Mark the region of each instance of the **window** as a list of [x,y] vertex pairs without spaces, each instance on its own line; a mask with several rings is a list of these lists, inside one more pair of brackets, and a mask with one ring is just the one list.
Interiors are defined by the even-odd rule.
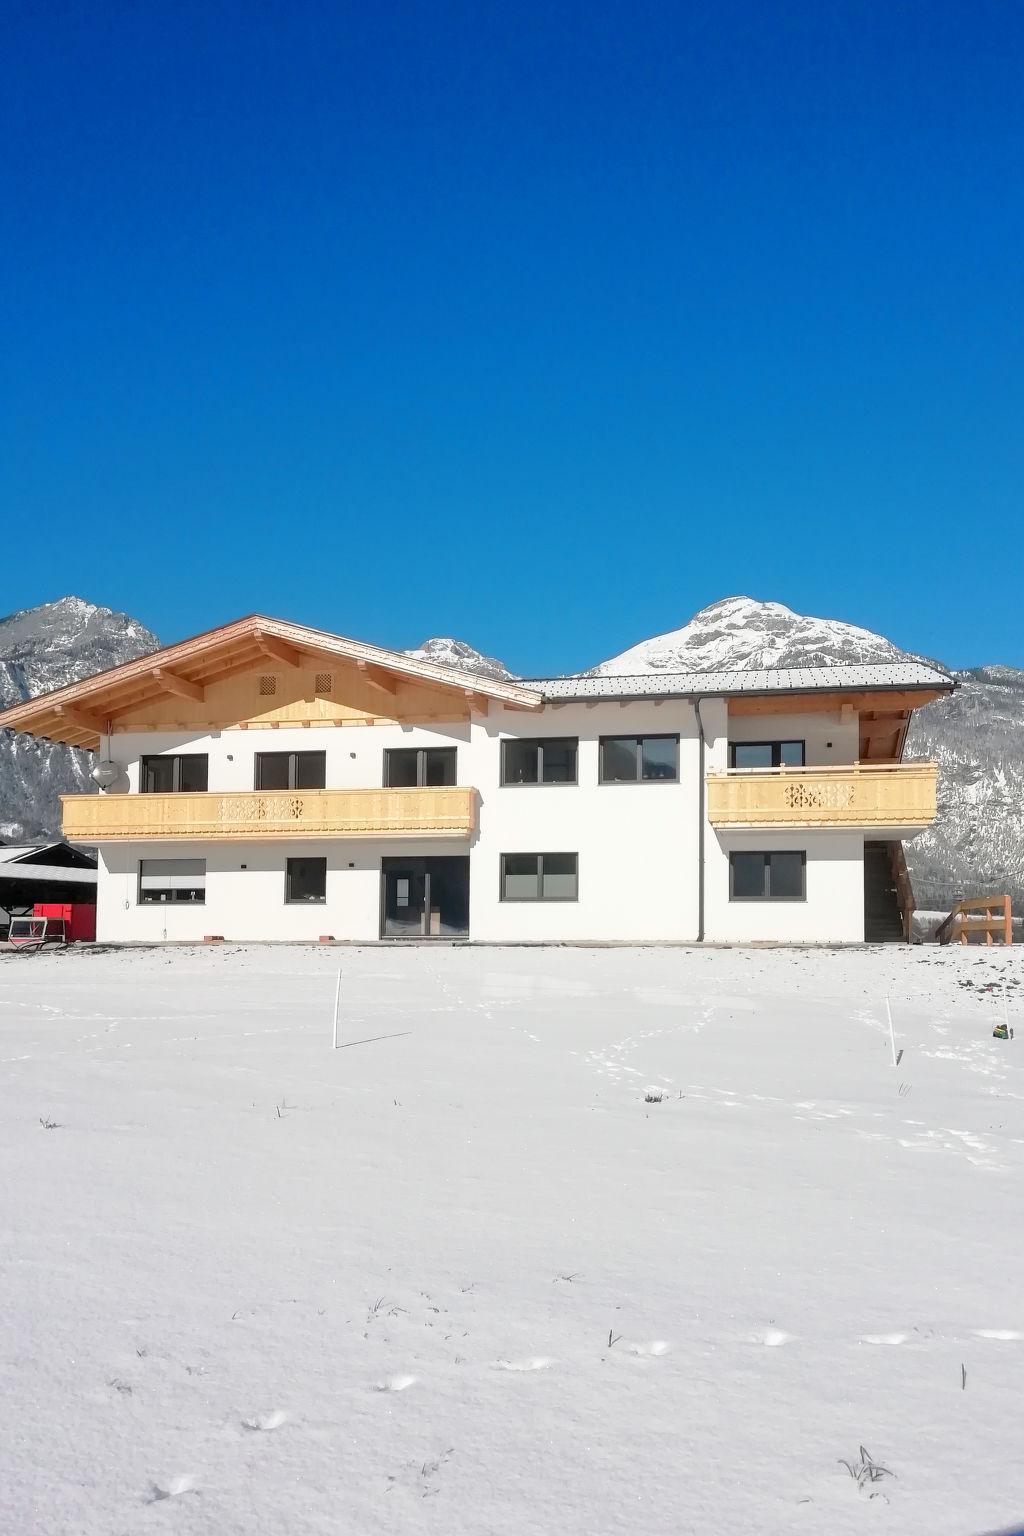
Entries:
[[438,748],[414,748],[384,749],[384,787],[437,787],[456,784],[457,749],[453,747]]
[[577,758],[578,740],[574,738],[544,738],[529,740],[506,740],[501,743],[501,784],[506,785],[577,784]]
[[140,791],[146,793],[202,792],[208,790],[208,756],[204,754],[145,756],[141,760],[140,781]]
[[573,853],[521,854],[501,855],[501,901],[575,901],[578,896],[578,855]]
[[139,862],[139,904],[160,903],[182,903],[205,904],[206,860],[172,859],[149,859]]
[[286,863],[286,902],[291,903],[317,903],[322,904],[326,902],[326,886],[327,858],[289,858]]
[[631,782],[677,781],[679,736],[675,735],[650,735],[648,736],[604,737],[600,738],[600,782],[604,784]]
[[805,759],[805,742],[801,741],[735,742],[730,745],[731,767],[737,769],[763,769],[783,767],[803,767]]
[[326,755],[325,751],[303,751],[299,752],[275,752],[255,754],[255,774],[254,783],[257,790],[283,790],[316,789],[325,787]]
[[806,899],[806,855],[803,851],[743,852],[730,853],[730,899],[736,901],[744,900],[769,901],[798,901]]

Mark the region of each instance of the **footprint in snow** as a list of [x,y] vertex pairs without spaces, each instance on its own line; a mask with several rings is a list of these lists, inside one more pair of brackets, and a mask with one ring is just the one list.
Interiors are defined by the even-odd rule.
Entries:
[[759,1338],[757,1342],[761,1342],[768,1347],[777,1347],[783,1345],[792,1340],[794,1336],[781,1330],[771,1328],[764,1334],[763,1338]]
[[1020,1331],[1007,1329],[979,1329],[973,1331],[976,1337],[992,1340],[1003,1341],[1013,1341],[1020,1340],[1024,1335]]
[[396,1374],[386,1378],[375,1386],[374,1390],[381,1392],[398,1392],[403,1391],[415,1384],[418,1378],[410,1374]]
[[907,1334],[900,1332],[877,1334],[867,1334],[860,1336],[860,1341],[873,1345],[899,1345],[906,1340]]
[[287,1413],[278,1410],[267,1414],[253,1417],[242,1420],[242,1427],[251,1431],[271,1431],[283,1425],[287,1420]]
[[628,1349],[629,1353],[638,1356],[649,1356],[658,1357],[666,1355],[670,1350],[671,1346],[667,1341],[655,1340],[650,1342],[629,1344]]
[[524,1360],[516,1361],[501,1359],[495,1362],[495,1368],[500,1370],[520,1372],[541,1370],[550,1368],[555,1362],[551,1357],[535,1356]]

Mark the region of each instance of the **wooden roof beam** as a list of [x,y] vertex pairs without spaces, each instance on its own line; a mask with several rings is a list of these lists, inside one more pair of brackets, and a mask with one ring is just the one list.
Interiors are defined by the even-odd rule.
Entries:
[[289,644],[260,630],[255,630],[254,638],[261,653],[266,656],[287,666],[298,669],[302,666],[303,660],[299,651]]
[[71,727],[82,732],[99,735],[106,731],[106,722],[78,706],[70,705],[55,705],[54,712],[62,726]]
[[164,668],[153,668],[152,675],[155,681],[167,692],[179,697],[197,702],[203,702],[205,698],[205,688],[199,684],[188,680]]
[[381,668],[373,666],[364,660],[357,659],[355,665],[361,676],[362,680],[386,695],[393,696],[397,694],[399,686],[399,679]]

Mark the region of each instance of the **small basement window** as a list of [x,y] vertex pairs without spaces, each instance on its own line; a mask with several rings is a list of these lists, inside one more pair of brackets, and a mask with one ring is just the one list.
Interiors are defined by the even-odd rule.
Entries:
[[517,854],[501,855],[501,887],[500,896],[502,901],[574,901],[578,899],[578,855],[574,853]]
[[600,784],[661,781],[662,782],[679,781],[678,761],[679,735],[649,735],[642,736],[604,737],[600,738]]
[[206,861],[182,859],[147,859],[139,862],[139,904],[162,903],[180,903],[205,904]]
[[501,785],[577,784],[578,738],[552,738],[534,739],[508,739],[501,742]]
[[286,863],[286,902],[291,903],[317,903],[322,904],[326,902],[326,888],[327,858],[289,858]]
[[730,766],[735,769],[764,769],[784,767],[803,767],[805,762],[805,742],[801,740],[761,742],[735,742],[730,745]]
[[801,901],[806,899],[806,852],[789,850],[765,852],[735,851],[730,854],[730,901]]

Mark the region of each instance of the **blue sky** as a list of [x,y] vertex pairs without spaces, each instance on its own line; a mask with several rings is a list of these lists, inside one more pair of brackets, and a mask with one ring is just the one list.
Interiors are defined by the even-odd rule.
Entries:
[[740,592],[863,624],[955,664],[1024,663],[1020,608],[1024,438],[1022,236],[1024,9],[1003,0],[762,3],[613,0],[534,4],[180,0],[8,0],[0,74],[4,166],[0,218],[0,283],[6,306],[0,361],[0,613],[72,592],[135,614],[168,641],[255,609],[399,647],[454,633],[527,673],[585,666],[687,618],[706,602]]

